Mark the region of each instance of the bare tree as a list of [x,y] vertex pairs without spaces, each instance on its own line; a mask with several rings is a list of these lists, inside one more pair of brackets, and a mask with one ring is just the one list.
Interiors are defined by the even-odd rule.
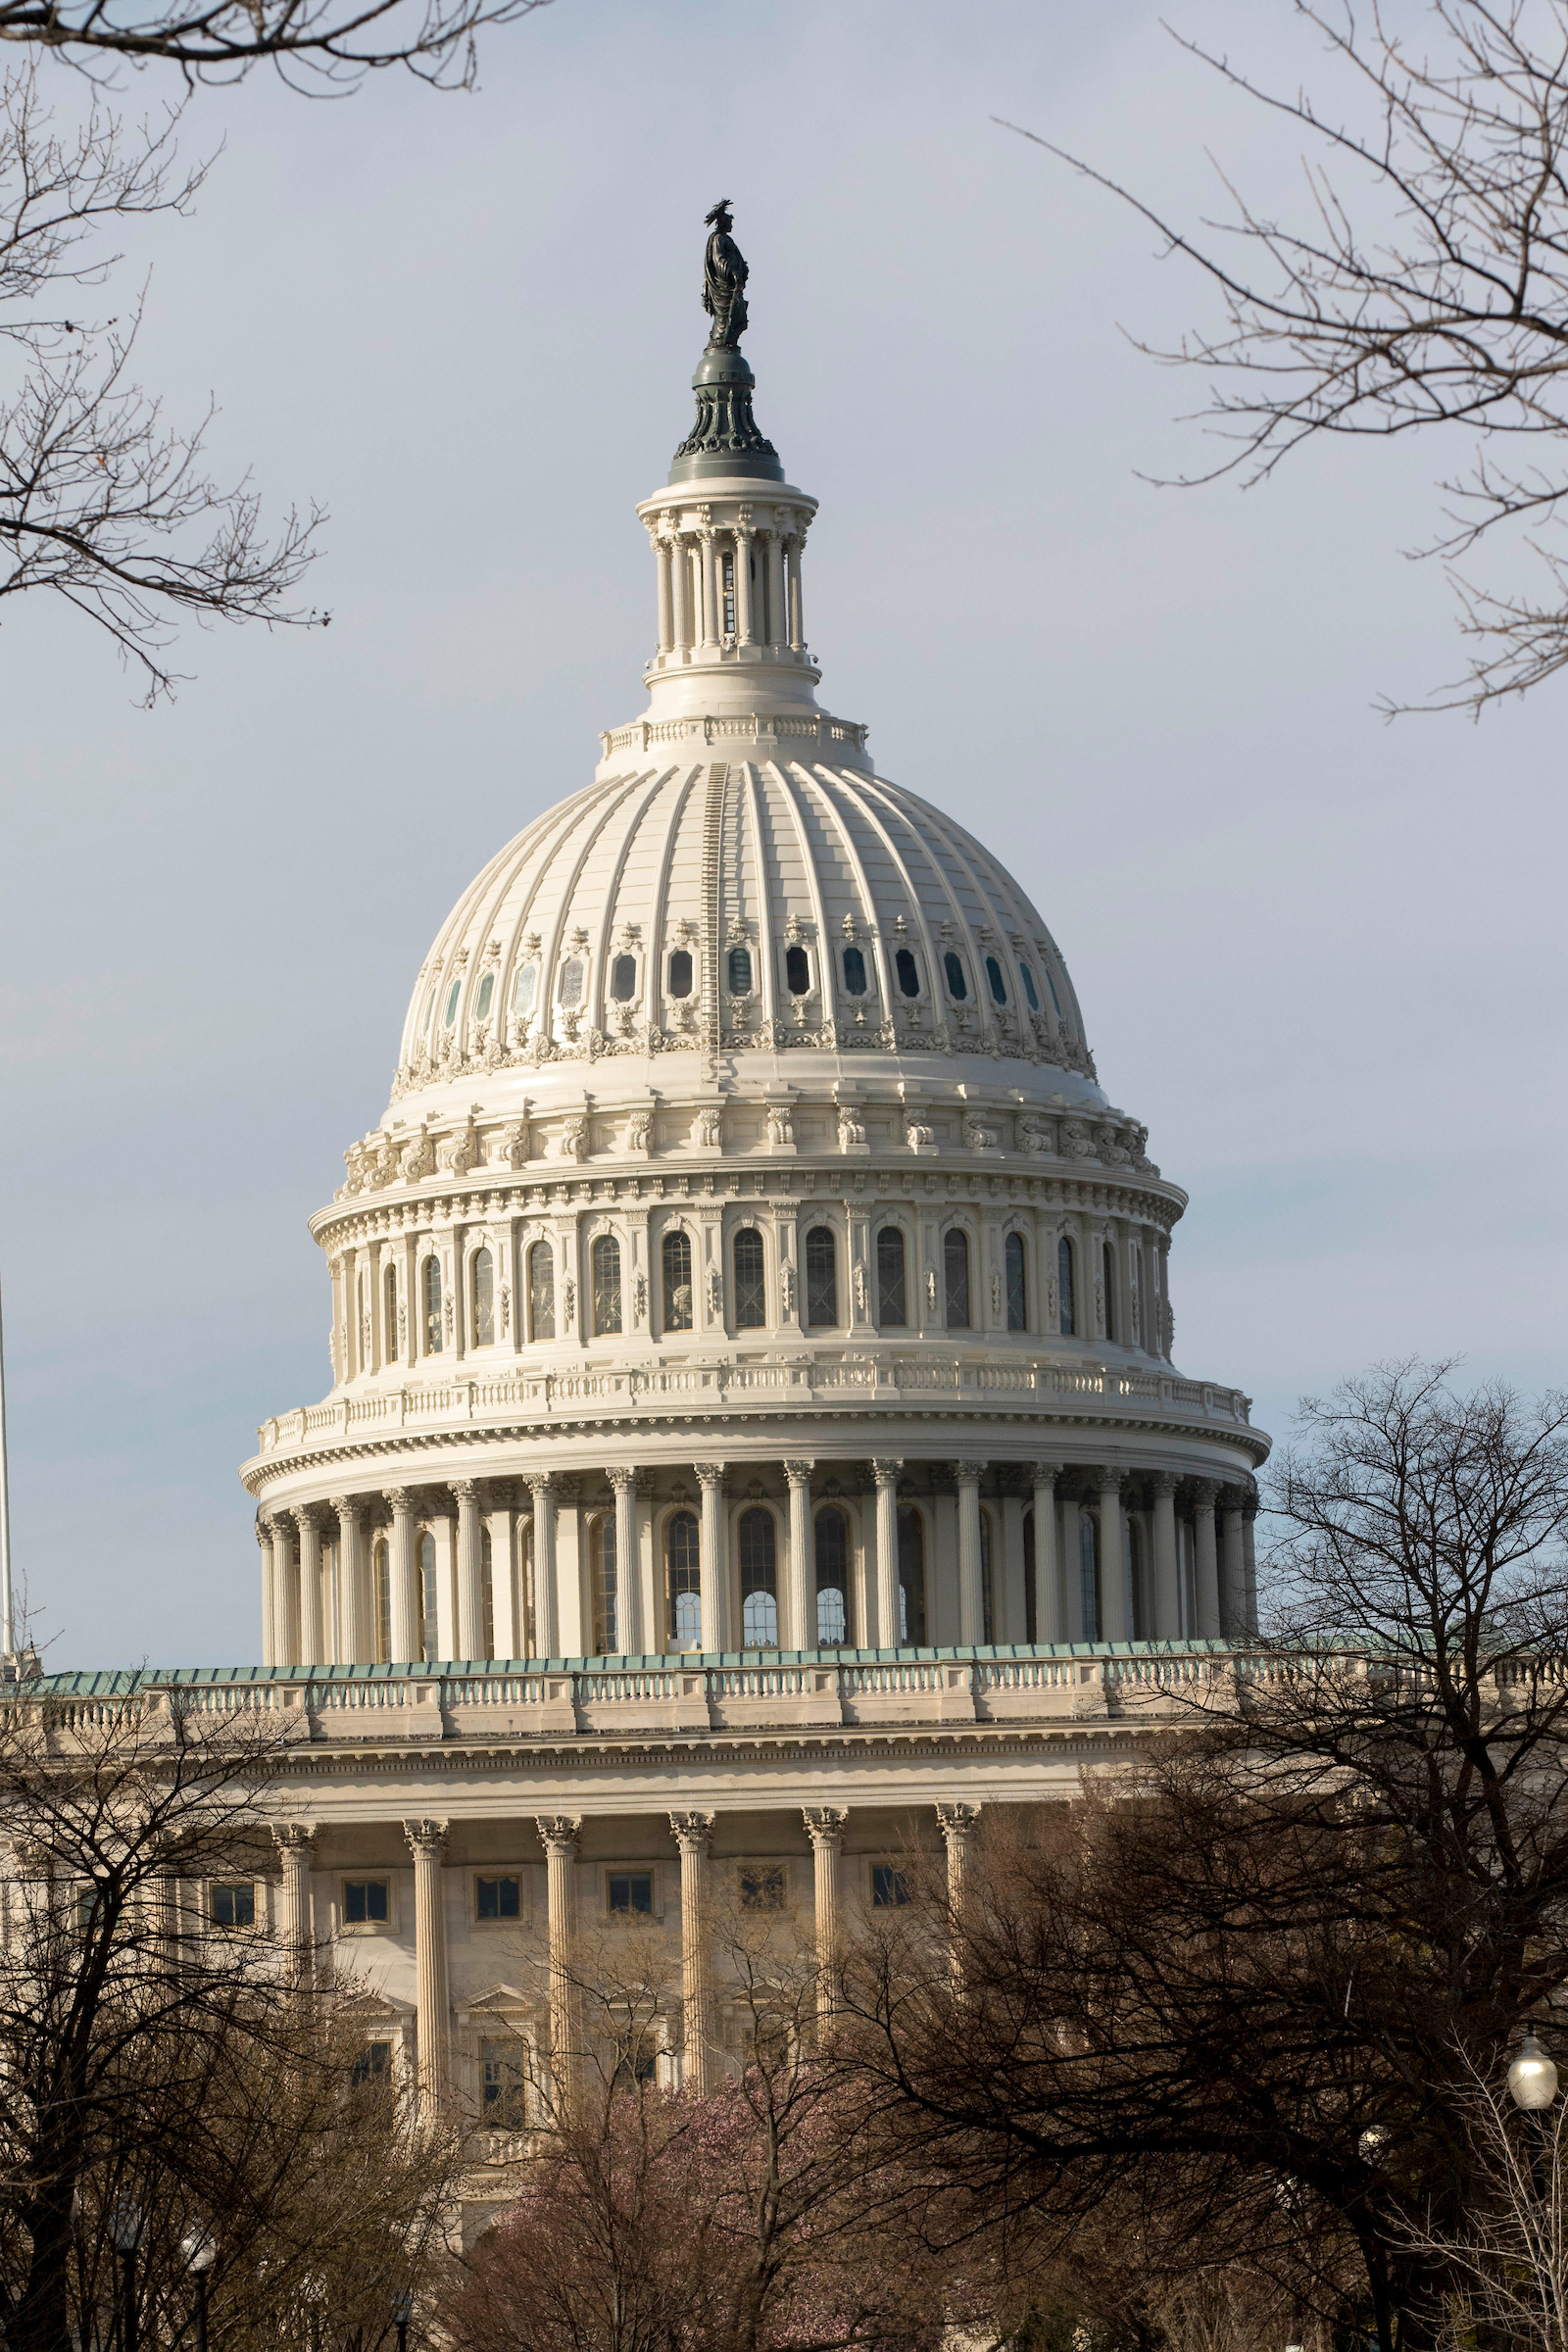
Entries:
[[[1426,2217],[1417,2217],[1409,2227],[1413,2246],[1451,2283],[1451,2291],[1435,2315],[1440,2340],[1455,2348],[1491,2341],[1540,2352],[1563,2352],[1568,2343],[1568,2114],[1560,2101],[1547,2118],[1519,2116],[1496,2084],[1477,2075],[1467,2108],[1478,2161],[1467,2207],[1458,2229],[1450,2234],[1434,2233]],[[1534,2123],[1543,2127],[1538,2140],[1531,2131]]]
[[178,66],[187,81],[222,82],[240,78],[259,62],[270,59],[289,79],[337,91],[355,86],[369,71],[397,64],[436,85],[471,87],[476,74],[476,36],[485,26],[513,23],[547,4],[547,0],[172,0],[113,8],[98,0],[0,0],[0,39],[49,49],[89,71],[111,68],[119,61],[166,60]]
[[[1329,114],[1308,94],[1272,91],[1190,39],[1180,45],[1311,144],[1302,216],[1293,223],[1257,208],[1227,179],[1228,216],[1184,229],[1126,186],[1045,140],[1039,142],[1131,205],[1159,231],[1167,252],[1194,262],[1218,294],[1225,324],[1165,347],[1139,345],[1156,358],[1209,374],[1208,419],[1235,447],[1198,480],[1235,472],[1248,484],[1266,478],[1290,452],[1320,435],[1397,437],[1441,427],[1473,443],[1472,459],[1441,482],[1446,522],[1421,553],[1447,568],[1462,603],[1462,631],[1475,648],[1466,675],[1423,706],[1480,710],[1497,697],[1525,692],[1568,664],[1568,554],[1560,537],[1568,473],[1568,0],[1433,0],[1418,29],[1393,23],[1377,0],[1365,11],[1295,0],[1295,13],[1321,36],[1339,74]],[[1519,533],[1544,570],[1540,590],[1487,588],[1459,566],[1495,534]]]
[[186,213],[206,169],[180,170],[174,152],[175,111],[132,133],[94,100],[74,127],[60,132],[39,98],[35,63],[6,73],[0,95],[0,599],[50,591],[104,629],[144,681],[148,703],[172,692],[175,678],[165,658],[180,620],[311,625],[325,619],[290,602],[312,557],[319,514],[288,514],[274,540],[263,533],[258,498],[247,480],[223,489],[202,467],[205,420],[187,431],[166,425],[160,403],[136,386],[130,368],[139,312],[94,323],[82,313],[120,256],[102,254],[96,239],[105,225],[159,213]]

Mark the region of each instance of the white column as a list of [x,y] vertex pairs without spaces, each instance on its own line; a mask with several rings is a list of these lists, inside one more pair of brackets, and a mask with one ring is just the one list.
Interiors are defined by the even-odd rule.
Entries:
[[328,1662],[329,1648],[325,1619],[321,1555],[321,1514],[319,1505],[307,1505],[295,1513],[299,1536],[301,1615],[301,1637],[299,1662],[310,1667]]
[[275,1664],[293,1667],[300,1662],[300,1595],[299,1577],[294,1557],[294,1524],[291,1516],[280,1512],[271,1520]]
[[1092,1473],[1099,1492],[1101,1640],[1107,1642],[1125,1642],[1131,1639],[1131,1613],[1121,1508],[1122,1472],[1104,1466]]
[[549,1994],[552,2081],[557,2117],[568,2114],[574,2102],[577,2072],[577,2006],[573,1943],[575,1920],[574,1876],[580,1817],[537,1817],[536,1825],[547,1854]]
[[373,1657],[373,1611],[367,1608],[368,1596],[361,1534],[361,1505],[355,1497],[341,1495],[330,1498],[339,1524],[339,1585],[340,1614],[339,1643],[344,1663],[368,1663]]
[[1194,1503],[1198,1634],[1200,1638],[1218,1639],[1221,1631],[1220,1604],[1214,1508],[1218,1489],[1217,1482],[1196,1480],[1193,1484]]
[[693,634],[691,622],[691,567],[687,543],[677,533],[670,542],[672,605],[673,649],[683,654],[690,648]]
[[457,1541],[457,1655],[466,1660],[476,1660],[485,1656],[481,1524],[478,1482],[462,1480],[452,1482],[458,1508]]
[[840,1937],[838,1897],[839,1862],[847,1812],[843,1807],[824,1806],[803,1808],[803,1817],[812,1844],[814,1863],[814,1922],[817,1974],[817,2005],[819,2017],[826,2017],[837,2005],[837,1975]]
[[273,1825],[273,1837],[279,1852],[281,1868],[280,1934],[289,1969],[301,1982],[311,1974],[314,1939],[311,1898],[311,1873],[315,1823],[290,1822]]
[[512,1507],[492,1507],[483,1520],[491,1540],[492,1609],[497,1657],[510,1658],[523,1655],[521,1614],[514,1608],[516,1586],[514,1566],[515,1551],[514,1535],[515,1513]]
[[786,541],[787,580],[788,643],[793,651],[802,652],[805,647],[801,569],[802,534],[790,534]]
[[764,535],[765,562],[768,587],[768,608],[766,641],[772,646],[784,646],[788,641],[784,555],[781,534],[775,530]]
[[672,644],[671,550],[668,537],[657,537],[654,542],[658,582],[658,650],[661,655],[668,653]]
[[869,1645],[895,1649],[901,1643],[897,1484],[904,1465],[901,1459],[874,1459],[871,1465],[875,1482],[875,1568],[876,1623],[869,1636]]
[[970,1842],[979,1820],[980,1806],[965,1802],[938,1803],[935,1809],[947,1847],[948,1906],[951,1925],[951,1966],[956,1979],[961,1972],[961,1943],[967,1888]]
[[1035,1564],[1036,1637],[1042,1642],[1059,1642],[1067,1639],[1056,1537],[1055,1483],[1057,1472],[1054,1464],[1036,1463],[1032,1474]]
[[533,1496],[533,1576],[535,1618],[535,1637],[539,1655],[545,1659],[559,1654],[559,1618],[555,1552],[555,1473],[547,1472],[528,1475],[527,1482]]
[[262,1632],[263,1665],[269,1667],[276,1663],[271,1532],[270,1525],[259,1516],[255,1523],[255,1532],[261,1556],[262,1578]]
[[646,1647],[643,1624],[641,1570],[636,1522],[635,1468],[612,1465],[608,1474],[615,1495],[614,1536],[617,1599],[617,1643],[622,1654],[641,1655]]
[[717,586],[715,575],[715,545],[713,531],[705,528],[700,534],[699,547],[701,609],[701,652],[716,653],[718,644]]
[[984,1639],[979,1486],[984,1466],[977,1463],[961,1462],[955,1465],[957,1485],[958,1514],[958,1550],[959,1644],[979,1644]]
[[724,1468],[722,1464],[699,1463],[694,1465],[702,1488],[701,1571],[702,1639],[705,1651],[720,1651],[728,1646],[728,1567],[724,1538]]
[[1247,1594],[1242,1492],[1233,1488],[1226,1488],[1221,1494],[1220,1587],[1222,1631],[1228,1640],[1242,1639],[1247,1630]]
[[443,1865],[447,1825],[444,1821],[405,1820],[403,1827],[414,1857],[418,2107],[422,2122],[436,2122],[444,2104],[448,2076],[449,2008],[446,1929],[443,1895]]
[[789,1495],[789,1520],[785,1592],[782,1596],[783,1646],[800,1651],[815,1645],[815,1594],[810,1569],[810,1482],[814,1463],[803,1460],[784,1460]]
[[1180,1579],[1174,1502],[1179,1478],[1168,1472],[1155,1472],[1152,1481],[1153,1495],[1153,1578],[1154,1637],[1159,1640],[1179,1640],[1181,1632]]
[[739,644],[748,645],[754,642],[753,602],[751,568],[755,547],[755,534],[751,529],[739,528],[735,535],[736,589],[737,605],[737,639]]
[[[416,1551],[415,1499],[412,1490],[399,1488],[386,1491],[384,1497],[393,1515],[389,1550],[390,1611],[390,1661],[404,1664],[416,1662],[422,1657],[422,1629]],[[373,1598],[371,1630],[373,1642]]]
[[1254,1525],[1258,1507],[1255,1494],[1248,1497],[1243,1506],[1243,1542],[1246,1602],[1245,1625],[1247,1631],[1255,1636],[1258,1624]]
[[710,2088],[710,2048],[707,1936],[704,1894],[709,1845],[714,1814],[695,1811],[669,1814],[670,1827],[679,1846],[681,1861],[681,1892],[683,2056],[682,2087],[705,2096]]

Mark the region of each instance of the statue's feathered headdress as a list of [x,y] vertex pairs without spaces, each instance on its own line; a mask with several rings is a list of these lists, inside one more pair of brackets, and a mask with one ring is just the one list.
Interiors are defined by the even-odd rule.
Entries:
[[706,217],[705,225],[712,226],[718,223],[721,218],[727,218],[731,211],[730,200],[725,199],[715,204]]

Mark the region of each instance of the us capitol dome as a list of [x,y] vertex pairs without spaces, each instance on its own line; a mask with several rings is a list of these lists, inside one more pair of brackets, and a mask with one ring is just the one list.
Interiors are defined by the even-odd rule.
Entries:
[[1148,1157],[1146,1126],[1106,1097],[1061,952],[1017,879],[953,816],[875,771],[864,725],[825,710],[804,620],[804,553],[815,511],[754,420],[752,372],[740,350],[746,268],[722,222],[710,243],[706,292],[715,324],[696,375],[697,418],[662,488],[641,503],[658,596],[644,711],[603,733],[594,779],[522,829],[465,890],[416,972],[382,1124],[348,1147],[345,1184],[311,1223],[332,1281],[331,1393],[268,1420],[242,1477],[259,1503],[265,1657],[276,1665],[870,1652],[1232,1636],[1253,1624],[1252,1472],[1267,1448],[1240,1393],[1174,1365],[1169,1251],[1186,1197]]

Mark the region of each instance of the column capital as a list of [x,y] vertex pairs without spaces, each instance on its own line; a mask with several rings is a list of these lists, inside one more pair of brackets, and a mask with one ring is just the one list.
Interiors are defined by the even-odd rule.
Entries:
[[383,1498],[396,1516],[413,1515],[416,1507],[414,1489],[400,1487],[383,1490]]
[[987,1463],[956,1458],[951,1465],[952,1473],[956,1484],[960,1487],[971,1485],[978,1487],[987,1467]]
[[270,1534],[274,1542],[280,1539],[286,1542],[292,1540],[295,1533],[294,1517],[290,1510],[279,1508],[270,1515],[266,1523]]
[[1260,1500],[1256,1493],[1244,1495],[1242,1506],[1244,1520],[1255,1520],[1260,1508]]
[[363,1507],[360,1497],[347,1494],[337,1494],[329,1497],[329,1508],[338,1515],[340,1520],[356,1513]]
[[635,1492],[639,1472],[635,1467],[623,1465],[609,1466],[606,1474],[612,1489],[617,1495],[628,1491]]
[[480,1489],[478,1480],[459,1479],[450,1482],[451,1490],[460,1508],[475,1506],[479,1501]]
[[1233,1484],[1226,1484],[1219,1489],[1219,1499],[1222,1507],[1227,1510],[1239,1510],[1244,1507],[1247,1499],[1246,1490]]
[[254,1523],[254,1533],[259,1546],[265,1550],[270,1544],[270,1523],[259,1512]]
[[671,1831],[683,1852],[692,1851],[706,1854],[716,1816],[711,1812],[689,1811],[685,1812],[671,1812],[668,1816]]
[[1123,1470],[1106,1465],[1087,1469],[1086,1475],[1093,1487],[1102,1494],[1113,1493],[1119,1495],[1126,1483],[1126,1474]]
[[1174,1495],[1182,1482],[1178,1474],[1167,1471],[1155,1471],[1150,1475],[1150,1484],[1155,1495],[1159,1496]]
[[281,1855],[299,1854],[311,1855],[318,1825],[313,1821],[276,1822],[272,1826],[272,1837]]
[[293,1513],[296,1524],[302,1533],[308,1529],[319,1531],[327,1515],[326,1506],[319,1502],[311,1502],[296,1507]]
[[433,1855],[438,1861],[444,1856],[448,1828],[447,1821],[430,1819],[405,1819],[402,1825],[406,1838],[416,1857],[422,1854]]
[[1028,1466],[1032,1484],[1037,1488],[1044,1487],[1054,1488],[1061,1474],[1061,1466],[1051,1462],[1037,1462]]
[[814,1460],[785,1459],[783,1465],[788,1485],[794,1489],[808,1489],[814,1470]]
[[1200,1507],[1212,1507],[1220,1492],[1219,1481],[1200,1479],[1195,1479],[1189,1482],[1194,1501]]
[[582,1822],[580,1817],[558,1815],[536,1817],[536,1828],[548,1853],[554,1857],[575,1858]]
[[831,1806],[803,1807],[803,1821],[815,1850],[838,1850],[848,1817],[848,1808]]
[[555,1493],[558,1474],[554,1471],[524,1472],[524,1480],[536,1501],[553,1496]]
[[980,1804],[966,1801],[937,1802],[935,1809],[939,1824],[947,1840],[951,1843],[955,1838],[968,1836],[977,1827],[981,1811]]
[[875,1484],[877,1488],[896,1487],[905,1465],[902,1458],[872,1458],[871,1465]]
[[722,1463],[699,1462],[693,1464],[693,1469],[705,1491],[722,1491],[728,1466]]

